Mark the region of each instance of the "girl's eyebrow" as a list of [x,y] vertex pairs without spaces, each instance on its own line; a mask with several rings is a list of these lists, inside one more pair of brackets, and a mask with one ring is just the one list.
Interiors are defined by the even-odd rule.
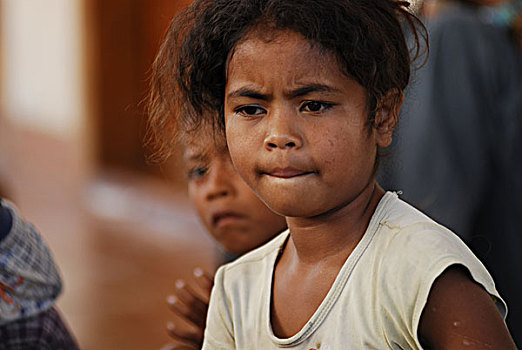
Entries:
[[226,98],[243,97],[247,97],[260,100],[266,101],[270,99],[271,99],[271,95],[261,94],[263,93],[258,92],[251,88],[247,87],[243,87],[229,93]]
[[287,94],[289,98],[293,98],[305,96],[311,93],[318,92],[339,92],[339,89],[327,85],[321,84],[312,84],[304,86],[291,91]]
[[[339,89],[327,85],[321,84],[311,84],[309,85],[303,86],[293,90],[285,94],[290,98],[302,97],[314,92],[339,92]],[[251,88],[247,87],[243,87],[229,93],[226,98],[243,97],[247,97],[260,100],[267,101],[272,99],[272,95],[263,94]]]

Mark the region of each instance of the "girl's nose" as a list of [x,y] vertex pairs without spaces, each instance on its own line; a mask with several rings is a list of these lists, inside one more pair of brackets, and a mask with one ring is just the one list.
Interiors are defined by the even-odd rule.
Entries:
[[267,135],[264,141],[265,148],[270,151],[277,149],[298,149],[302,147],[303,141],[302,137],[298,131],[297,121],[288,113],[284,114],[280,113],[278,115],[273,115],[269,123],[269,127]]

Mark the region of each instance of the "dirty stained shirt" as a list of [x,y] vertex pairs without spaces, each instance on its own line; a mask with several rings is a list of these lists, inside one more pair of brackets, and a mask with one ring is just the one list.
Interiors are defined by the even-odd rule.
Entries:
[[452,265],[462,265],[469,271],[472,278],[493,297],[502,316],[506,315],[506,307],[495,288],[493,280],[485,268],[457,236],[398,198],[395,193],[387,192],[380,202],[362,239],[345,262],[323,302],[300,331],[292,337],[283,339],[274,335],[270,322],[271,287],[275,263],[280,251],[290,234],[287,230],[265,245],[222,267],[217,272],[211,298],[203,350],[228,349],[319,349],[323,350],[344,349],[421,349],[417,332],[422,311],[426,303],[430,289],[436,278]]

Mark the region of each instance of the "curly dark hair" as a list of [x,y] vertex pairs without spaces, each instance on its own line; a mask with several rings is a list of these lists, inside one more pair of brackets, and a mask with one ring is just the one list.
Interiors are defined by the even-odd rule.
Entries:
[[[223,108],[227,63],[230,54],[241,40],[252,30],[293,30],[320,47],[334,54],[337,58],[342,70],[366,89],[369,110],[374,111],[378,102],[390,91],[402,92],[407,86],[410,75],[410,62],[421,55],[420,39],[427,43],[426,29],[414,14],[408,10],[409,3],[405,1],[387,0],[195,0],[191,6],[181,11],[172,21],[165,40],[153,65],[149,109],[151,137],[161,139],[159,154],[168,153],[179,133],[197,129],[203,121],[224,130]],[[403,32],[404,23],[411,31],[414,45],[410,53]],[[375,116],[371,111],[369,118]]]

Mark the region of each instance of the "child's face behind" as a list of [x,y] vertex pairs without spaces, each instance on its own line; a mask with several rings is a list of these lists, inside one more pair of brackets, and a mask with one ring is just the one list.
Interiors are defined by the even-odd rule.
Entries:
[[285,219],[271,211],[254,193],[239,176],[233,167],[225,142],[216,137],[216,142],[213,142],[212,132],[205,130],[188,140],[185,149],[185,165],[188,176],[189,197],[196,206],[199,215],[207,229],[223,248],[229,253],[237,255],[243,254],[261,245],[286,228]]
[[245,180],[273,210],[283,215],[293,217],[310,217],[333,211],[349,204],[365,191],[373,188],[377,146],[386,147],[391,140],[391,133],[376,132],[368,123],[367,97],[365,89],[354,80],[343,74],[334,56],[315,47],[299,34],[291,31],[279,31],[268,39],[259,35],[253,34],[237,45],[228,65],[225,95],[225,118],[228,147],[236,168]]

